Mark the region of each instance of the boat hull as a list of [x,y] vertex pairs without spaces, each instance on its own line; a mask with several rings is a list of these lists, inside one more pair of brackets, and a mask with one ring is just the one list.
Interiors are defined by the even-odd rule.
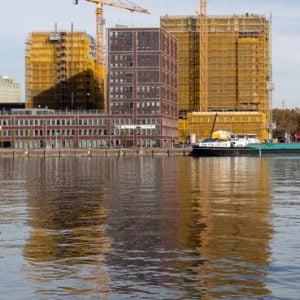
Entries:
[[200,157],[219,156],[226,156],[226,157],[230,156],[234,157],[239,156],[253,157],[268,156],[300,156],[300,144],[299,147],[278,147],[274,146],[248,147],[204,147],[194,146],[191,155]]

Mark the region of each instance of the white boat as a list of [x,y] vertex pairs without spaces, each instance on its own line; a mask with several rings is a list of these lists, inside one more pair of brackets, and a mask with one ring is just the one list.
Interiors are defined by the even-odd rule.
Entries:
[[196,147],[212,147],[217,148],[222,147],[220,148],[227,147],[225,148],[236,147],[245,147],[251,144],[258,144],[262,143],[260,141],[255,134],[240,134],[236,135],[229,132],[223,131],[217,131],[212,134],[212,138],[209,138],[197,143]]

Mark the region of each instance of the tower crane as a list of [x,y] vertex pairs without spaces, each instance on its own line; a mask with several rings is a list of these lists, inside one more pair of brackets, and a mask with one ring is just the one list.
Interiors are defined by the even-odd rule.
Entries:
[[[105,5],[118,8],[125,9],[131,12],[138,12],[147,14],[151,14],[147,9],[140,7],[130,2],[126,2],[119,0],[84,0],[89,2],[96,3],[96,75],[98,82],[100,91],[104,96],[104,74],[105,70],[104,65],[105,67],[104,56],[104,25],[103,10],[103,6]],[[79,2],[79,0],[72,0],[76,6]]]
[[[137,12],[149,14],[150,12],[146,9],[138,6],[132,3],[126,3],[120,0],[84,0],[90,2],[97,4],[96,5],[96,50],[97,48],[96,55],[96,63],[101,64],[99,65],[104,65],[104,29],[103,6],[105,5],[119,8],[128,10],[132,12]],[[74,0],[74,4],[76,5],[78,4],[79,0]]]
[[200,88],[199,95],[199,111],[208,111],[207,96],[207,83],[208,55],[208,36],[207,13],[207,0],[200,0],[200,4],[199,25],[199,43],[200,41],[199,50],[199,72],[200,70],[199,79]]

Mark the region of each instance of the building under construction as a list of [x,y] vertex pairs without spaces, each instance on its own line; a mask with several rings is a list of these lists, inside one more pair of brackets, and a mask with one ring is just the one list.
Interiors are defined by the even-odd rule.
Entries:
[[183,143],[194,143],[200,140],[212,136],[213,131],[223,130],[238,134],[256,134],[258,139],[263,140],[268,140],[268,126],[266,114],[254,111],[250,112],[241,111],[231,112],[195,112],[187,113],[186,119],[180,119],[178,127],[178,140]]
[[[269,84],[270,80],[270,33],[269,22],[265,17],[249,14],[241,16],[219,16],[207,18],[208,44],[207,58],[208,110],[253,111],[267,112],[270,104]],[[161,26],[176,37],[178,42],[179,62],[179,99],[180,111],[199,111],[199,16],[163,16],[161,20]]]
[[[207,57],[206,68],[207,76],[207,111],[227,111],[232,113],[234,118],[234,112],[247,111],[262,113],[261,120],[269,124],[271,68],[270,61],[270,22],[265,17],[251,14],[246,15],[218,16],[207,18]],[[178,66],[179,108],[183,116],[187,112],[200,112],[200,82],[199,78],[200,72],[199,67],[200,61],[199,16],[163,16],[161,20],[161,27],[177,37],[178,47]],[[210,122],[204,131],[208,132],[211,125]],[[234,131],[241,128],[233,128]],[[248,118],[245,113],[244,118]],[[206,124],[201,122],[204,127]]]
[[104,109],[103,91],[101,91],[95,76],[95,58],[96,52],[94,39],[89,35],[84,32],[73,32],[59,31],[55,30],[54,32],[35,32],[30,34],[27,40],[27,44],[25,56],[26,72],[26,107],[31,108],[38,107],[56,109]]

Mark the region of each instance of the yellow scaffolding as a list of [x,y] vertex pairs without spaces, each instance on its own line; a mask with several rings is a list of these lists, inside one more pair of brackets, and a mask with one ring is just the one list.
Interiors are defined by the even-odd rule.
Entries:
[[193,112],[187,114],[187,119],[182,119],[179,121],[178,136],[178,141],[182,143],[190,141],[191,136],[195,136],[197,141],[210,137],[212,131],[223,130],[231,132],[235,134],[256,134],[260,140],[268,140],[267,121],[266,114],[261,112]]
[[[270,93],[268,89],[270,81],[270,25],[268,20],[263,16],[248,14],[245,15],[207,17],[208,34],[207,83],[208,110],[233,111],[258,111],[269,115],[270,105]],[[179,110],[184,111],[199,111],[199,16],[163,16],[161,20],[161,26],[176,37],[178,42],[179,62],[178,61],[179,75],[178,83],[179,91]]]
[[198,16],[190,17],[171,17],[167,16],[165,17],[161,17],[161,27],[165,29],[173,35],[177,39],[178,45],[178,88],[179,110],[182,111],[187,111],[199,108],[199,73],[200,75],[199,66],[199,25]]
[[45,107],[56,109],[68,108],[70,109],[103,108],[104,104],[103,97],[103,90],[100,92],[95,73],[95,43],[92,37],[83,32],[35,32],[30,34],[27,40],[27,44],[25,56],[26,97],[26,108]]

